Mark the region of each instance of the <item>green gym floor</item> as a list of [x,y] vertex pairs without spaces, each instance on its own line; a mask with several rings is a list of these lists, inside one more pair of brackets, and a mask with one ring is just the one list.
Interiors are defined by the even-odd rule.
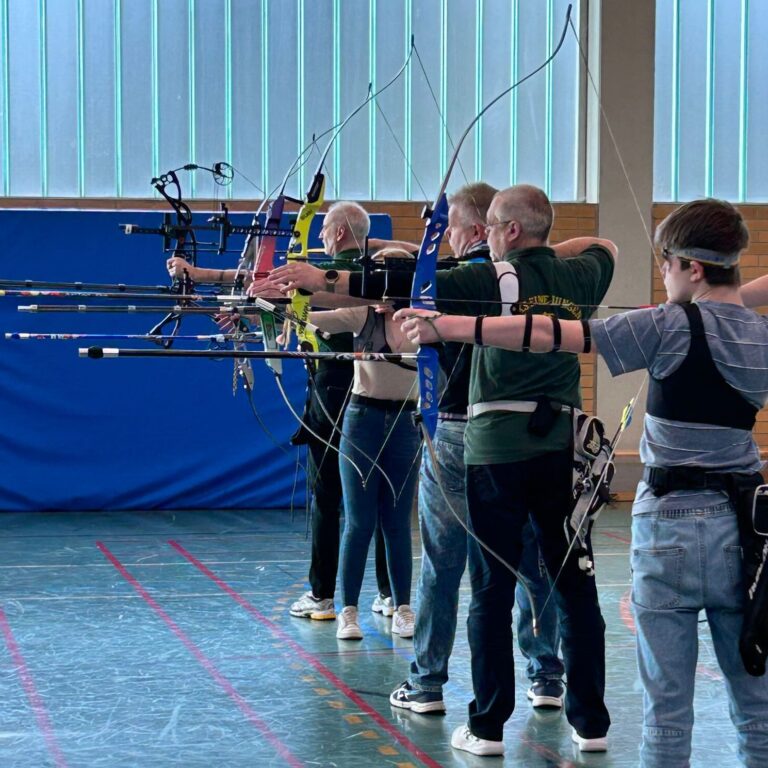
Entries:
[[[306,587],[309,548],[303,514],[292,520],[289,512],[3,513],[0,566],[0,764],[4,768],[104,768],[180,766],[214,768],[256,766],[410,767],[415,766],[637,766],[641,719],[641,694],[635,668],[633,627],[629,606],[629,515],[624,508],[604,511],[595,534],[599,588],[607,629],[607,700],[613,723],[607,755],[580,755],[571,743],[569,726],[561,712],[533,712],[525,696],[527,682],[518,663],[518,707],[505,729],[506,758],[478,758],[449,748],[450,732],[464,721],[471,690],[465,623],[469,592],[463,584],[458,631],[446,694],[447,715],[417,715],[389,707],[388,694],[405,679],[413,644],[390,634],[388,620],[367,610],[374,595],[371,563],[361,597],[362,643],[336,641],[334,623],[291,618],[287,607]],[[727,699],[706,626],[702,623],[695,705],[694,766],[725,768],[737,765],[735,733],[728,718]],[[414,582],[420,562],[415,544]]]

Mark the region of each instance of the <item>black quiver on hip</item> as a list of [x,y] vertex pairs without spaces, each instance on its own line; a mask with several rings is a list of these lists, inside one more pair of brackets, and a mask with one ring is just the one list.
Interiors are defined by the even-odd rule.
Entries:
[[741,658],[747,672],[755,677],[765,674],[768,654],[768,486],[763,486],[763,479],[758,472],[747,475],[731,475],[729,493],[737,512],[740,538],[743,556],[743,574],[745,595],[743,624],[739,644]]

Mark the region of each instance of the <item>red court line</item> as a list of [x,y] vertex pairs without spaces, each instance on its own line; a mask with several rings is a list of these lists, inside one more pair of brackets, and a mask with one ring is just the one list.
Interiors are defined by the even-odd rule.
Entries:
[[248,703],[213,663],[169,616],[134,577],[129,573],[125,567],[101,541],[95,544],[123,577],[156,613],[216,682],[237,705],[247,718],[275,748],[278,754],[293,768],[301,768],[304,764],[297,758],[291,752],[258,716]]
[[636,633],[636,628],[630,604],[631,596],[631,589],[628,589],[621,597],[619,605],[619,611],[622,621],[634,636]]
[[607,537],[615,539],[624,543],[631,544],[631,539],[615,534],[608,532],[603,531],[599,531],[600,534]]
[[230,586],[215,574],[177,542],[172,540],[168,543],[186,559],[232,598],[258,621],[269,629],[272,633],[290,646],[296,654],[311,666],[372,719],[380,727],[420,761],[431,768],[442,768],[441,764],[437,762],[428,754],[421,749],[397,729],[313,655],[296,642],[285,632]]
[[67,764],[58,744],[49,716],[43,701],[36,688],[34,681],[14,636],[6,615],[0,606],[0,629],[4,635],[5,641],[12,658],[17,673],[21,681],[49,751],[53,757],[57,768],[66,768]]

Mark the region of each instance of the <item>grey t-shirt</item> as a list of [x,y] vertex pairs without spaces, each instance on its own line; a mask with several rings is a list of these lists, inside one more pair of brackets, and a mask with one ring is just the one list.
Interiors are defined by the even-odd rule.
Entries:
[[[613,376],[646,368],[656,379],[663,379],[676,370],[686,357],[690,344],[690,327],[684,311],[679,305],[668,303],[655,308],[622,313],[605,320],[590,320],[590,327],[598,348]],[[666,420],[646,414],[640,446],[640,457],[644,464],[668,467],[693,465],[721,472],[751,472],[762,468],[758,447],[749,431],[726,427]],[[765,318],[739,305],[703,300],[699,304],[708,345],[716,367],[727,383],[757,408],[762,408],[768,398],[768,323]],[[659,509],[689,508],[693,506],[710,506],[726,500],[725,494],[717,491],[677,491],[656,499],[647,484],[640,482],[637,492],[633,513]]]

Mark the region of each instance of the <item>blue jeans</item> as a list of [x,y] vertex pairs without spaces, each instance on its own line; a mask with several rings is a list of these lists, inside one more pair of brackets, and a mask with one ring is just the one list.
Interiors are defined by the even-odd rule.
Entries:
[[[387,560],[394,605],[410,604],[412,568],[411,533],[410,517],[418,473],[418,463],[413,461],[418,451],[419,433],[412,419],[412,410],[388,410],[371,405],[351,402],[345,411],[340,452],[351,458],[368,478],[364,487],[360,477],[350,463],[342,458],[339,463],[342,483],[345,519],[340,552],[341,592],[344,606],[357,606],[363,579],[370,542],[379,519],[386,547]],[[389,486],[377,468],[370,472],[371,464],[354,446],[374,458],[389,477],[399,496],[395,500]]]
[[644,716],[641,761],[644,768],[676,768],[689,765],[693,720],[693,696],[698,653],[698,617],[701,610],[706,612],[719,665],[725,677],[730,704],[730,715],[738,733],[740,758],[748,768],[768,767],[768,677],[752,677],[745,670],[741,661],[738,644],[742,621],[743,592],[740,549],[736,514],[730,504],[646,512],[632,516],[632,601],[637,629],[637,652],[640,675],[644,690]]
[[[440,478],[451,508],[447,507],[437,482],[435,468],[428,450],[424,447],[419,486],[419,521],[422,544],[422,564],[417,587],[417,615],[414,638],[415,660],[411,663],[409,681],[413,688],[439,693],[448,679],[448,663],[453,647],[457,622],[459,586],[467,561],[467,534],[455,514],[466,524],[467,517],[463,436],[466,424],[460,421],[440,420],[433,440]],[[531,680],[562,678],[563,666],[557,656],[559,641],[557,614],[553,600],[540,617],[540,636],[534,639],[530,606],[523,588],[518,586],[516,594],[520,611],[518,623],[518,645],[528,661],[527,674]],[[529,523],[524,530],[524,553],[520,568],[531,586],[539,612],[545,601],[549,586],[532,529]]]

